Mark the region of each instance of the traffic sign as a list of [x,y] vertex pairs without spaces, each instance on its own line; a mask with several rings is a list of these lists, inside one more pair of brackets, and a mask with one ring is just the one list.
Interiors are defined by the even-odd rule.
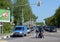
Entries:
[[11,16],[11,19],[14,19],[14,16]]
[[10,22],[10,10],[0,9],[0,22]]

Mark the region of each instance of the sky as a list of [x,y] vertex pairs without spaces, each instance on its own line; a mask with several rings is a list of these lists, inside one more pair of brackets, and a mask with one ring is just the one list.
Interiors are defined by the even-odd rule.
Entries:
[[38,16],[37,22],[44,22],[44,19],[54,15],[54,14],[56,10],[60,5],[60,0],[41,0],[41,2],[42,2],[40,6],[37,6],[37,3],[36,5],[32,5],[30,4],[34,4],[38,2],[38,0],[29,0],[30,6],[33,13],[34,14],[37,16]]

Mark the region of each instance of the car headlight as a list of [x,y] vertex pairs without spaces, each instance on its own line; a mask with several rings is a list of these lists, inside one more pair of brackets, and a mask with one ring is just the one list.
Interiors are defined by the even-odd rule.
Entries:
[[20,33],[22,33],[21,31]]

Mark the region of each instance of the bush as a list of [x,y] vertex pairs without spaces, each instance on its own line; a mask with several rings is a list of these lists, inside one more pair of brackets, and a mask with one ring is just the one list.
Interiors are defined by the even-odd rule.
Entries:
[[12,33],[13,29],[11,24],[9,23],[3,23],[3,28],[2,26],[3,32],[4,33]]

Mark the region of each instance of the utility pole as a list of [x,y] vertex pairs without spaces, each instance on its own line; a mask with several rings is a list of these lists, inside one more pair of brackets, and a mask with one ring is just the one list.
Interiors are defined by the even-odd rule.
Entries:
[[23,7],[22,9],[22,25],[24,25],[24,21],[23,12]]

